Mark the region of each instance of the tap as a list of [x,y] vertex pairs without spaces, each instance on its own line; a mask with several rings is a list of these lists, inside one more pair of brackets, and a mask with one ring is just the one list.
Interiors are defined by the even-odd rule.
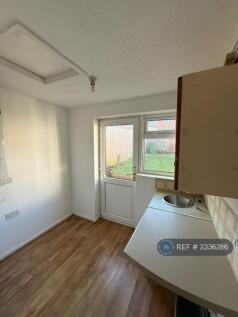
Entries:
[[179,195],[181,195],[181,196],[186,198],[190,200],[194,203],[194,207],[199,210],[199,204],[196,198],[196,194],[195,194],[188,192],[179,191]]

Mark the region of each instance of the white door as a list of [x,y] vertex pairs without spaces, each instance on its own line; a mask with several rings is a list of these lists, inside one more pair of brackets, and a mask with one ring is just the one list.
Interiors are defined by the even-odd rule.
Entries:
[[100,169],[101,191],[101,216],[104,218],[129,225],[134,226],[135,185],[135,181],[138,164],[139,118],[133,118],[120,118],[100,121]]

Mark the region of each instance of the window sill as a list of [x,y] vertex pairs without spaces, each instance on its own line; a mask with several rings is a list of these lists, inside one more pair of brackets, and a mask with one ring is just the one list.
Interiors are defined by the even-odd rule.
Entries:
[[174,181],[174,176],[164,176],[156,174],[139,173],[138,173],[137,176],[152,178],[160,179],[163,180],[167,180]]

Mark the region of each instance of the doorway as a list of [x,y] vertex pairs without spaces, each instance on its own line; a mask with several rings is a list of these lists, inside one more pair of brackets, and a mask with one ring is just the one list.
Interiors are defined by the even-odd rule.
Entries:
[[136,179],[136,174],[138,169],[139,133],[139,117],[131,117],[129,118],[120,118],[104,120],[100,120],[100,182],[101,216],[106,219],[133,226],[135,221],[135,201]]

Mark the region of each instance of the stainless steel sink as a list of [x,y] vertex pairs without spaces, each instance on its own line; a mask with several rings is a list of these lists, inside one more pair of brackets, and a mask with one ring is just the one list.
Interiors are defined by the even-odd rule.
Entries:
[[163,200],[169,205],[176,207],[183,208],[189,208],[194,206],[195,204],[191,199],[184,197],[180,195],[172,194],[164,196]]

